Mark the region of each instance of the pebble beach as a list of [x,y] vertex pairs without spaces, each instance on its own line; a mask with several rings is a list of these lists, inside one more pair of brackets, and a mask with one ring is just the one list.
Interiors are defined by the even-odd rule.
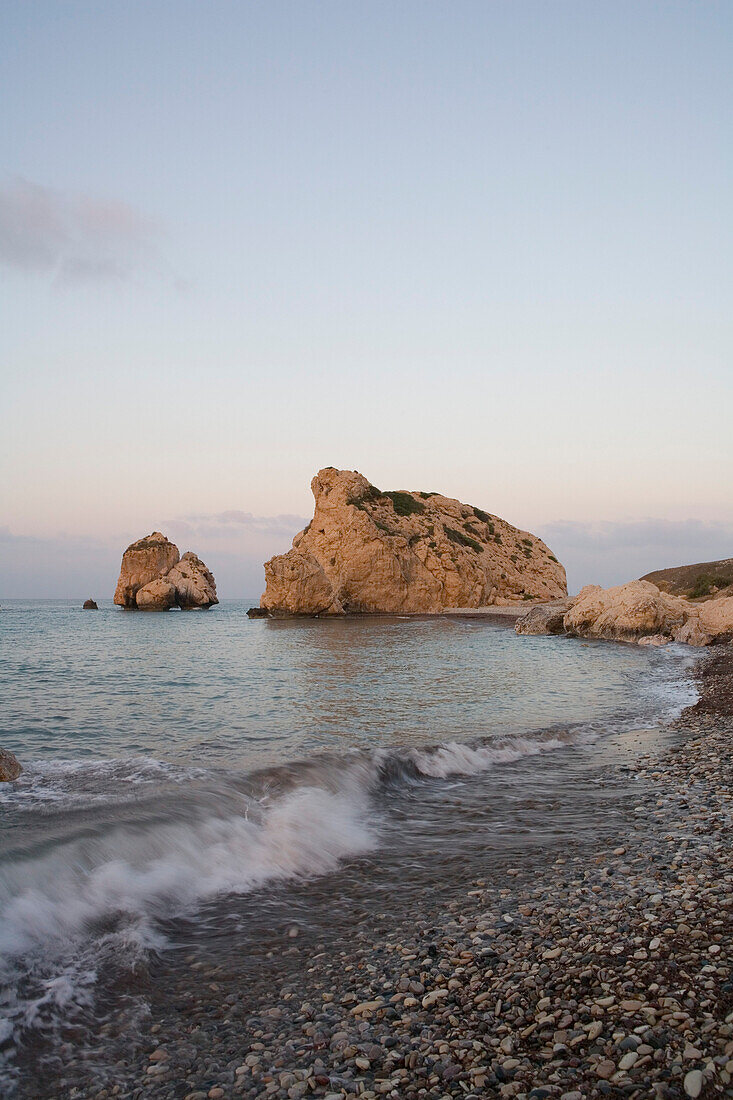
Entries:
[[519,1098],[651,1097],[660,1098],[733,1096],[733,976],[730,969],[733,922],[733,852],[731,824],[733,645],[704,654],[696,668],[700,700],[673,723],[666,752],[624,766],[629,793],[625,827],[592,847],[570,846],[543,866],[508,867],[498,883],[479,878],[467,884],[463,896],[396,921],[386,912],[370,925],[356,923],[348,945],[335,953],[302,944],[297,926],[286,931],[275,979],[242,987],[223,966],[186,960],[196,971],[195,989],[183,963],[176,994],[144,1023],[141,1041],[105,1068],[75,1063],[73,1054],[55,1082],[53,1095],[201,1100],[317,1097],[332,1100],[505,1096]]

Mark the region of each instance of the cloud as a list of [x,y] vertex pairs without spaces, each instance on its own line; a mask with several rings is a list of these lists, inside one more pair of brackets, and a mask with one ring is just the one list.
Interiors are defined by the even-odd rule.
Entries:
[[622,583],[658,569],[699,562],[717,560],[733,556],[733,522],[712,523],[695,520],[667,520],[645,519],[640,521],[591,523],[560,521],[543,525],[537,532],[548,544],[567,570],[570,591],[576,591],[586,583],[597,583],[605,586]]
[[294,535],[306,525],[307,520],[293,514],[262,517],[239,511],[226,511],[215,514],[190,515],[153,523],[141,523],[136,529],[99,538],[62,535],[44,538],[13,533],[6,527],[0,527],[0,596],[4,598],[83,598],[90,595],[97,599],[112,599],[122,554],[129,544],[155,527],[163,531],[178,547],[181,553],[193,549],[214,572],[221,599],[246,598],[256,602],[264,587],[263,563],[273,555],[289,550]]
[[243,538],[250,536],[277,537],[282,536],[292,538],[295,533],[306,525],[308,521],[302,517],[290,514],[262,517],[247,512],[235,510],[228,510],[219,513],[211,514],[196,514],[164,521],[167,525],[182,535],[201,536],[208,538],[220,538],[224,539]]
[[96,281],[125,281],[144,270],[162,272],[164,266],[158,251],[162,230],[156,223],[121,201],[69,194],[15,177],[0,187],[0,263],[16,270],[50,275],[59,283],[69,284]]
[[[130,542],[156,527],[168,535],[183,552],[190,549],[198,553],[214,572],[222,599],[247,598],[256,601],[264,587],[263,563],[272,555],[288,551],[293,537],[308,521],[296,515],[257,516],[247,512],[233,510],[216,513],[189,514],[158,523],[142,523],[134,529],[101,538],[75,536],[40,538],[13,534],[6,528],[0,528],[0,597],[55,597],[112,599],[123,551]],[[590,523],[562,521],[546,524],[537,530],[566,568],[571,593],[588,583],[619,584],[660,568],[733,557],[733,522],[707,523],[695,520],[672,521],[648,519],[639,521]]]

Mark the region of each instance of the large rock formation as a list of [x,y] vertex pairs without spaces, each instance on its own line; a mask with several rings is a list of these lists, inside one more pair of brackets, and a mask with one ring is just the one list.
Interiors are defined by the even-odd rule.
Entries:
[[269,612],[313,615],[364,612],[432,613],[451,607],[471,608],[534,599],[554,600],[567,594],[565,570],[541,540],[495,516],[434,492],[381,492],[356,471],[340,471],[331,467],[321,470],[311,482],[316,505],[313,520],[294,540],[290,551],[265,563],[266,587],[260,605]]
[[123,607],[145,610],[167,610],[176,605],[183,609],[206,608],[218,603],[215,579],[203,562],[193,552],[187,552],[180,559],[177,547],[158,531],[128,546],[123,556],[120,573],[113,602]]

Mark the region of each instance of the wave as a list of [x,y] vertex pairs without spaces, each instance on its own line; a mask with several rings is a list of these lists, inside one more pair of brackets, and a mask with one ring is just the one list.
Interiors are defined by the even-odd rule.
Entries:
[[9,1053],[28,1030],[55,1031],[61,1021],[85,1010],[92,1002],[99,971],[109,959],[133,969],[148,952],[166,948],[165,924],[172,919],[194,915],[201,906],[218,896],[248,893],[272,881],[319,876],[335,869],[343,860],[367,855],[377,849],[386,798],[409,786],[474,775],[535,755],[594,740],[599,731],[588,727],[466,743],[452,741],[430,746],[315,755],[308,760],[247,775],[176,767],[153,760],[43,763],[29,768],[14,786],[12,798],[36,808],[36,824],[30,837],[0,860],[0,1048]]

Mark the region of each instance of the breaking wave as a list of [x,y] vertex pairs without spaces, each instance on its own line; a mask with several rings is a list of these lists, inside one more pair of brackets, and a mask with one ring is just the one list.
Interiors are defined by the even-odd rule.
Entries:
[[594,737],[588,730],[463,744],[455,741],[421,748],[316,755],[308,760],[246,776],[175,767],[153,760],[92,762],[64,761],[31,766],[5,794],[5,809],[43,811],[33,836],[5,853],[0,866],[0,1042],[7,1056],[29,1030],[51,1031],[92,1004],[98,972],[110,962],[133,969],[148,952],[166,948],[165,921],[195,914],[198,907],[216,896],[247,893],[274,880],[320,876],[334,869],[341,861],[371,853],[379,846],[381,797],[402,787],[484,772],[491,768]]

